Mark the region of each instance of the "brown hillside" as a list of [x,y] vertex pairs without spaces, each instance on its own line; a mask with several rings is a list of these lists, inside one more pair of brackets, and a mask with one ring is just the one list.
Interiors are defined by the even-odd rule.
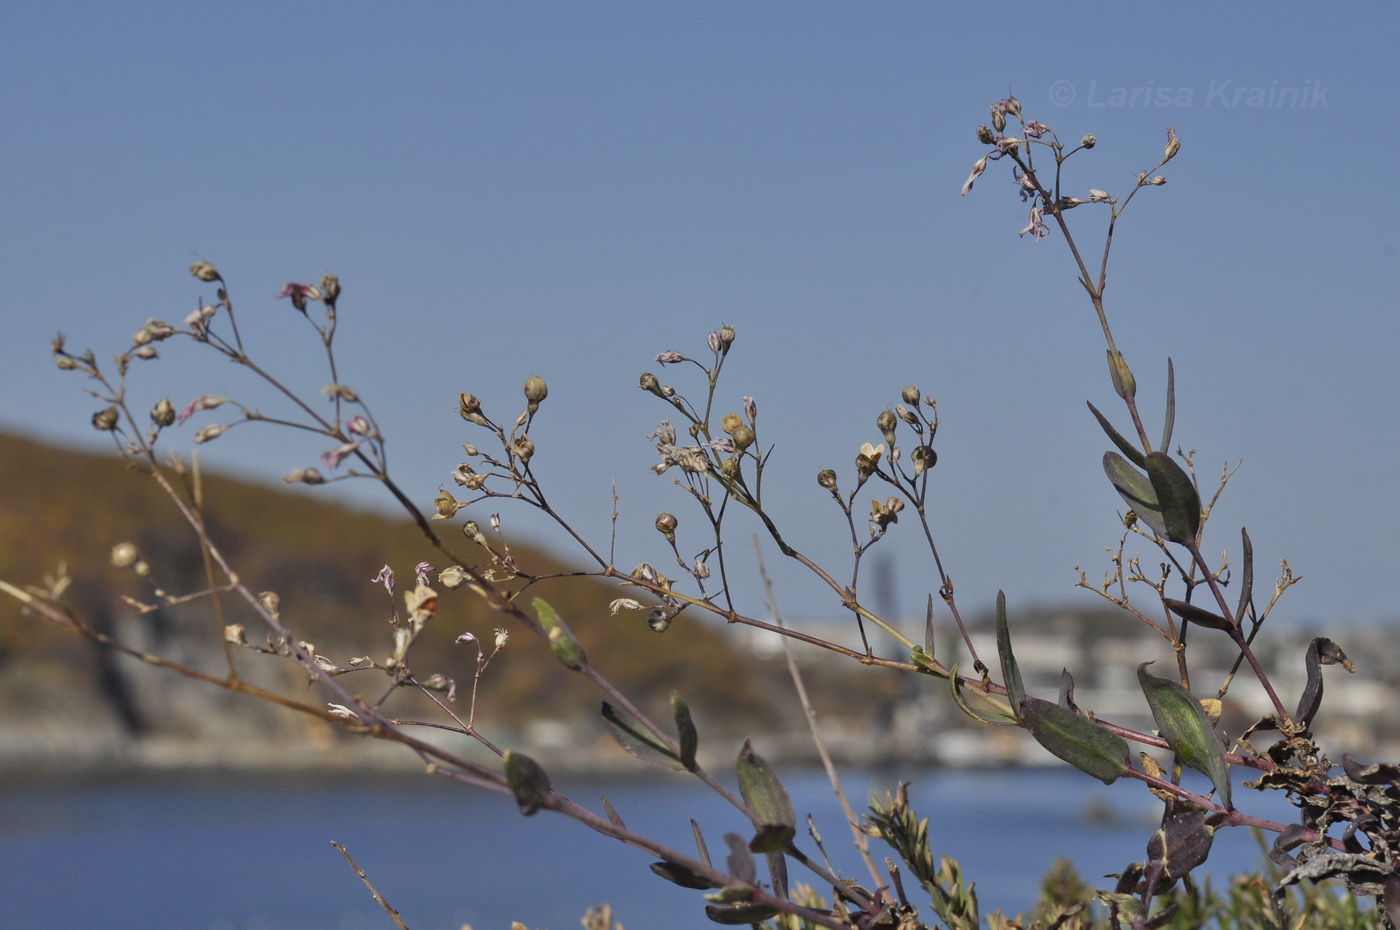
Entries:
[[[219,670],[219,621],[209,600],[141,615],[121,600],[122,594],[153,602],[150,584],[107,563],[112,545],[128,540],[137,544],[152,570],[150,580],[172,594],[206,588],[196,538],[154,481],[116,458],[75,452],[0,433],[0,577],[17,585],[38,584],[65,562],[74,578],[67,597],[75,612],[126,640]],[[423,559],[447,567],[411,523],[340,506],[307,495],[209,475],[203,482],[210,533],[251,588],[278,592],[283,620],[321,653],[343,665],[360,654],[382,661],[391,650],[390,599],[371,579],[385,563],[397,571],[400,592],[413,584],[413,566]],[[754,728],[773,721],[772,706],[754,662],[734,653],[710,626],[684,618],[663,636],[650,631],[636,613],[611,617],[606,606],[617,590],[586,578],[540,584],[525,595],[547,598],[585,643],[592,661],[629,694],[642,695],[660,713],[672,688],[685,695],[703,725]],[[0,688],[0,715],[14,721],[34,707],[100,696],[134,732],[168,725],[171,695],[131,686],[133,661],[114,661],[65,631],[0,604],[0,676],[20,668],[29,673],[19,694]],[[523,630],[511,629],[512,637],[483,680],[477,719],[501,726],[543,717],[577,724],[580,714],[596,717],[600,695],[554,661],[543,644]],[[462,589],[444,593],[427,642],[419,642],[410,658],[416,673],[442,672],[456,679],[463,694],[469,691],[475,652],[452,641],[466,629],[490,643],[493,628],[503,623]],[[244,623],[254,644],[265,639],[259,620],[232,597],[224,599],[225,621]],[[513,552],[526,571],[546,572],[564,567],[541,552],[514,547]],[[377,697],[386,681],[375,673],[356,673],[343,680]],[[239,663],[283,663],[247,652]],[[50,695],[36,694],[35,670],[43,670],[38,681]],[[459,551],[476,548],[457,537]]]

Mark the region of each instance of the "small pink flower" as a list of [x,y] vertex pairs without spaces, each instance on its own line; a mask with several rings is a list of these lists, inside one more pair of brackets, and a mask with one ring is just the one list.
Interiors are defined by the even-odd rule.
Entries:
[[429,574],[436,571],[434,567],[426,561],[422,561],[415,566],[415,571],[417,582],[420,586],[427,586]]
[[674,350],[666,350],[656,356],[655,360],[662,365],[678,363],[684,361],[685,357],[680,353]]
[[388,593],[392,594],[395,587],[395,575],[392,569],[386,564],[381,569],[377,575],[371,579],[372,582],[383,584]]
[[320,290],[313,285],[289,282],[284,287],[282,291],[275,295],[275,299],[291,298],[293,305],[300,311],[305,312],[308,299],[319,301],[323,299]]
[[328,468],[337,468],[345,458],[356,450],[361,443],[358,441],[350,441],[342,444],[322,454],[321,463]]
[[176,419],[177,423],[182,424],[196,413],[205,410],[213,409],[228,401],[227,398],[211,395],[203,395],[198,397],[177,414]]

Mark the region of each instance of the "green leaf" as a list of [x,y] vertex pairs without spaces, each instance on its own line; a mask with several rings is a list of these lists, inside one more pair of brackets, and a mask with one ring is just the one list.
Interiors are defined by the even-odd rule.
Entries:
[[621,829],[626,830],[626,825],[620,816],[606,796],[602,796],[601,801],[606,815],[609,821],[615,826]]
[[1252,544],[1245,528],[1241,528],[1242,541],[1242,580],[1239,601],[1235,616],[1238,623],[1243,624],[1252,601],[1253,571],[1253,555]]
[[1018,708],[1026,696],[1022,679],[1012,650],[1008,628],[1004,592],[999,590],[996,599],[996,638],[1004,684],[1007,689],[1009,701],[1013,709]]
[[749,903],[722,905],[714,904],[705,906],[706,917],[713,922],[725,925],[755,925],[760,924],[779,913],[777,909],[768,905]]
[[1168,357],[1168,377],[1166,393],[1166,410],[1164,418],[1164,426],[1162,440],[1159,448],[1165,452],[1170,450],[1171,440],[1174,426],[1175,410],[1174,381],[1174,371],[1172,360]]
[[578,671],[588,663],[581,644],[554,610],[543,598],[535,597],[532,602],[541,625],[546,631],[549,645],[558,660],[568,669]]
[[1182,600],[1171,598],[1163,598],[1164,605],[1173,613],[1184,619],[1203,627],[1228,632],[1234,631],[1235,627],[1226,619],[1215,613]]
[[509,750],[504,753],[503,762],[508,783],[514,795],[521,813],[526,816],[531,816],[547,804],[551,789],[548,777],[539,764],[527,756]]
[[604,702],[602,706],[602,716],[607,723],[612,736],[624,750],[641,760],[664,769],[675,771],[684,771],[685,767],[676,753],[659,741],[631,715]]
[[1140,468],[1145,468],[1145,457],[1142,452],[1133,445],[1116,430],[1102,413],[1090,402],[1087,402],[1089,408],[1106,434],[1128,459]]
[[1112,384],[1119,397],[1128,400],[1135,396],[1136,385],[1134,377],[1121,353],[1115,350],[1106,350],[1111,377]]
[[713,888],[715,883],[685,866],[664,861],[650,863],[651,870],[660,877],[681,887],[700,890]]
[[996,726],[1017,726],[1019,722],[1015,716],[1004,714],[991,714],[975,710],[968,704],[962,692],[962,685],[957,664],[954,664],[949,672],[949,681],[955,703],[968,717],[981,723]]
[[686,769],[693,772],[696,767],[696,755],[698,747],[698,732],[693,722],[688,706],[678,692],[673,691],[671,697],[671,706],[678,733],[679,760]]
[[1122,457],[1110,451],[1104,454],[1103,465],[1106,474],[1120,495],[1141,521],[1145,523],[1159,536],[1166,538],[1165,522],[1157,496],[1150,479],[1136,470]]
[[768,763],[753,750],[750,741],[746,740],[738,757],[737,769],[740,792],[746,804],[764,824],[782,824],[795,829],[796,821],[794,810],[788,793]]
[[789,795],[776,774],[765,760],[754,751],[747,739],[738,757],[737,768],[740,792],[746,805],[762,822],[749,848],[765,853],[774,892],[785,896],[787,892],[787,868],[782,850],[787,849],[795,836],[796,818]]
[[1222,743],[1212,727],[1200,702],[1177,682],[1152,675],[1146,671],[1148,663],[1142,663],[1138,668],[1138,678],[1160,732],[1182,764],[1206,775],[1215,787],[1219,799],[1227,809],[1232,808],[1229,771]]
[[1165,530],[1164,538],[1183,545],[1195,542],[1201,519],[1201,504],[1199,496],[1188,473],[1168,455],[1162,452],[1153,452],[1148,455],[1146,469],[1163,517]]
[[929,658],[935,657],[935,640],[933,620],[933,603],[932,594],[930,593],[927,601],[924,646],[924,650]]
[[1116,780],[1127,767],[1129,748],[1125,740],[1092,722],[1056,704],[1028,696],[1021,705],[1021,717],[1026,727],[1040,744],[1057,757],[1107,784]]
[[693,817],[690,821],[699,859],[708,866],[713,864],[703,834],[703,833],[697,821]]

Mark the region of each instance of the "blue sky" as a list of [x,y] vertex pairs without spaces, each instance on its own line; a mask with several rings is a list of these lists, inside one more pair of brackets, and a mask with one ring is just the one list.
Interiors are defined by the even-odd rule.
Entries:
[[[1067,165],[1067,189],[1121,192],[1159,157],[1170,124],[1184,141],[1163,188],[1145,191],[1119,223],[1106,300],[1156,434],[1167,356],[1178,371],[1178,438],[1207,472],[1244,460],[1212,519],[1205,550],[1233,549],[1247,524],[1266,589],[1283,557],[1303,576],[1277,616],[1324,626],[1396,619],[1391,583],[1400,534],[1396,296],[1394,48],[1400,12],[1393,4],[1182,4],[1170,9],[1101,4],[498,4],[104,4],[10,2],[0,14],[0,113],[7,128],[0,212],[0,299],[8,334],[0,345],[0,427],[97,448],[80,379],[54,370],[46,350],[56,331],[108,358],[150,317],[179,321],[211,293],[185,271],[193,260],[214,262],[228,280],[255,357],[312,395],[327,381],[305,323],[276,293],[286,281],[341,276],[341,377],[367,398],[389,436],[393,470],[425,508],[475,436],[455,414],[457,392],[474,391],[499,418],[514,416],[526,376],[545,376],[552,391],[532,435],[556,501],[586,534],[605,541],[614,480],[620,496],[619,565],[666,558],[651,521],[662,507],[680,517],[682,549],[702,549],[698,517],[669,479],[652,476],[649,433],[668,411],[635,384],[662,349],[701,354],[707,332],[729,322],[738,330],[720,397],[730,410],[756,397],[763,444],[774,443],[766,492],[778,523],[839,578],[849,571],[843,524],[813,476],[833,466],[848,487],[859,444],[880,441],[873,420],[911,382],[941,402],[933,529],[965,610],[985,609],[1003,587],[1013,604],[1089,601],[1073,588],[1076,564],[1101,575],[1121,505],[1099,468],[1106,445],[1083,401],[1115,412],[1096,324],[1057,232],[1045,243],[1016,238],[1026,216],[1004,165],[993,165],[968,197],[959,197],[989,104],[1010,92],[1067,141],[1093,131],[1100,145]],[[182,403],[208,391],[278,410],[228,366],[169,343],[133,377],[133,397]],[[322,447],[243,427],[203,448],[204,462],[270,480],[314,461]],[[916,613],[936,581],[911,520],[880,543],[896,591],[877,604]],[[838,617],[836,599],[794,566],[772,565],[789,616]],[[493,507],[513,532],[564,545],[519,510]],[[1102,214],[1070,213],[1082,246],[1098,253]],[[755,523],[736,521],[731,561],[745,562]],[[751,571],[740,571],[740,599],[763,612]],[[218,410],[166,438],[182,447]],[[325,490],[371,502],[371,485]],[[663,378],[684,391],[699,387],[673,368]]]

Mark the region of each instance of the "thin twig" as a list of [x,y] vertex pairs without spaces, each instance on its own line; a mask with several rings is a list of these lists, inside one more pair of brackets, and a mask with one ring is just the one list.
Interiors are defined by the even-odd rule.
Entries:
[[[871,874],[877,895],[886,887],[870,854],[867,835],[860,829],[858,820],[844,790],[837,770],[830,756],[820,732],[815,711],[810,701],[803,678],[793,656],[787,637],[779,637],[788,669],[808,723],[814,745],[821,759],[826,773],[852,832],[854,844]],[[754,536],[754,544],[758,569],[773,620],[774,625],[781,628],[783,624],[770,578],[767,572],[758,538]]]
[[359,867],[351,857],[345,846],[338,842],[332,841],[331,845],[339,851],[353,870],[370,891],[376,901],[400,930],[410,930],[400,917],[398,912],[388,903],[367,876],[363,869]]

